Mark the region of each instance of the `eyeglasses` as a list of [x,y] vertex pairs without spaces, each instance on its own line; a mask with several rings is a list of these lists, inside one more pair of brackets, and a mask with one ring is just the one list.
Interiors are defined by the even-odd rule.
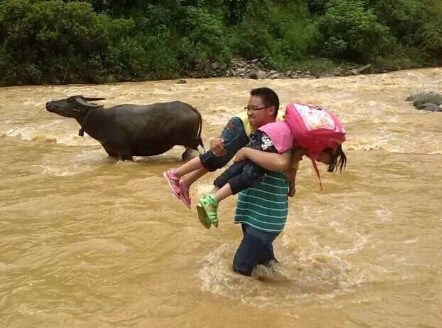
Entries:
[[250,106],[245,106],[244,109],[247,110],[251,110],[255,111],[263,109],[269,107],[267,106],[266,106],[258,108]]

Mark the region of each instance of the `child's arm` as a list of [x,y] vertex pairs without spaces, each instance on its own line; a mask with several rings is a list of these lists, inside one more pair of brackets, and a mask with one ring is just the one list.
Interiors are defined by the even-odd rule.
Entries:
[[238,151],[234,161],[237,162],[248,159],[267,170],[277,172],[282,172],[286,171],[290,164],[291,155],[289,151],[282,154],[272,153],[258,150],[247,147],[243,147]]
[[296,191],[296,177],[297,171],[299,167],[299,161],[294,160],[294,156],[292,154],[292,159],[289,167],[286,172],[286,176],[290,183],[289,188],[288,196],[292,197],[295,195]]
[[291,197],[295,196],[296,190],[296,176],[300,161],[301,161],[303,156],[306,154],[306,150],[302,148],[295,148],[291,157],[290,165],[286,172],[286,176],[287,178],[290,182],[288,195]]

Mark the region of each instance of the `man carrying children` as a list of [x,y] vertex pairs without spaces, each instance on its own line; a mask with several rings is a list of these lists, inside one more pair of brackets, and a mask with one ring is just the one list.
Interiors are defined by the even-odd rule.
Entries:
[[246,275],[250,275],[256,265],[261,264],[268,265],[275,260],[272,243],[284,228],[288,210],[288,195],[293,196],[295,192],[294,179],[294,174],[290,174],[292,184],[284,172],[290,166],[291,153],[287,152],[283,154],[270,153],[243,147],[248,144],[250,136],[256,128],[275,121],[278,115],[279,105],[279,99],[276,93],[268,88],[259,88],[251,90],[246,111],[230,119],[223,131],[220,138],[211,139],[211,150],[177,168],[171,169],[164,174],[176,196],[180,198],[190,208],[189,186],[195,181],[209,171],[214,171],[226,165],[235,154],[237,154],[236,162],[247,158],[270,172],[257,184],[252,188],[246,189],[238,194],[238,201],[235,213],[235,223],[241,224],[244,236],[234,258],[233,265],[234,271]]

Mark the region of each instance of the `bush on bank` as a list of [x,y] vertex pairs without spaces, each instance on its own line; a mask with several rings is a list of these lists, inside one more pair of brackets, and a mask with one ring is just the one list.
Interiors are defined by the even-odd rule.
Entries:
[[438,0],[209,0],[90,0],[84,1],[40,0],[0,0],[0,85],[35,84],[94,83],[171,78],[196,73],[201,76],[210,76],[212,62],[216,62],[224,67],[228,65],[231,58],[258,59],[269,68],[278,70],[308,68],[318,69],[318,63],[355,63],[362,64],[371,63],[389,69],[407,68],[441,64],[442,55],[442,3]]

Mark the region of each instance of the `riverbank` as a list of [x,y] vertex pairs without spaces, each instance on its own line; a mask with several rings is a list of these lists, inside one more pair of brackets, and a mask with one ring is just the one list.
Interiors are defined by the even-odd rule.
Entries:
[[330,62],[320,62],[320,64],[312,63],[305,63],[296,69],[286,70],[276,70],[267,68],[265,64],[260,59],[246,60],[239,58],[233,58],[228,65],[216,62],[212,62],[209,67],[202,67],[197,63],[194,70],[190,71],[186,77],[195,78],[224,77],[233,77],[257,79],[291,79],[311,77],[318,78],[332,76],[349,76],[363,74],[385,73],[394,70],[388,70],[384,68],[370,64],[364,65],[349,64],[339,65],[335,65]]

